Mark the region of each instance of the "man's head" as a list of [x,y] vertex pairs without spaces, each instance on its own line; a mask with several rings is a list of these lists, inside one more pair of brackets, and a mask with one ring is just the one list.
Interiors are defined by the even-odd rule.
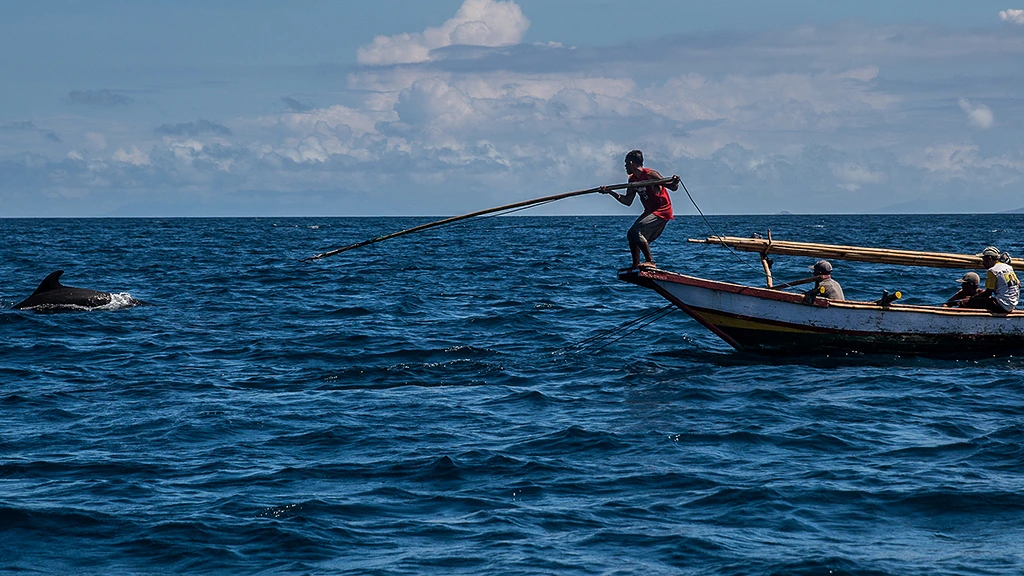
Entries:
[[625,168],[627,173],[631,175],[638,168],[643,166],[643,153],[639,150],[632,150],[625,155]]
[[955,280],[959,283],[963,284],[963,288],[977,288],[980,284],[980,278],[978,274],[974,272],[966,272],[962,278]]
[[995,246],[989,246],[976,256],[981,256],[983,265],[987,268],[992,267],[999,260],[1001,252]]
[[824,260],[818,260],[812,267],[813,273],[817,276],[823,276],[830,275],[832,271],[832,265],[828,261]]

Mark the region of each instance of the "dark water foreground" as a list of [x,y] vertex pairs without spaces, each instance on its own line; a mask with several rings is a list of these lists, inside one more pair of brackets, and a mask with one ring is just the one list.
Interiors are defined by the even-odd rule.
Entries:
[[[281,574],[1018,574],[1024,572],[1024,358],[954,361],[880,356],[768,359],[736,353],[679,312],[630,337],[580,352],[554,352],[664,305],[650,292],[615,281],[615,270],[628,262],[623,237],[629,218],[495,218],[399,239],[313,264],[298,263],[303,256],[423,222],[403,219],[0,220],[0,573]],[[712,219],[722,233],[741,235],[771,227],[777,238],[966,252],[991,244],[1024,255],[1024,217],[1020,216],[723,217]],[[663,268],[741,282],[762,282],[756,257],[687,243],[684,238],[709,234],[702,221],[681,217],[654,246]],[[884,289],[905,291],[908,302],[939,302],[956,290],[956,272],[836,263],[836,273],[850,298],[876,299]],[[130,294],[154,306],[62,314],[11,311],[47,273],[62,267],[65,284]],[[780,258],[777,279],[803,278],[811,259]]]

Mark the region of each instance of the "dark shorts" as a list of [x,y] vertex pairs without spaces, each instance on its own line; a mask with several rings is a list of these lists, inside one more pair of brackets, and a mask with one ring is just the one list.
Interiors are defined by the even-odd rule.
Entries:
[[636,220],[627,232],[627,238],[630,243],[638,243],[641,237],[649,243],[657,239],[663,231],[668,221],[661,218],[653,214],[647,214],[640,217]]
[[985,294],[979,294],[969,299],[962,307],[980,309],[984,309],[994,313],[1000,313],[1005,314],[1009,312],[1001,306],[996,300],[989,295]]

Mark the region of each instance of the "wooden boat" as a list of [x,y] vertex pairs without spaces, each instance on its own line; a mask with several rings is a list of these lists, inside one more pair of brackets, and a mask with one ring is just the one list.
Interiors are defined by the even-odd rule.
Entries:
[[[983,269],[980,258],[969,255],[889,250],[849,246],[840,246],[731,237],[711,237],[690,241],[727,246],[736,250],[760,252],[766,275],[766,287],[756,287],[699,278],[653,268],[619,271],[620,279],[655,291],[736,349],[770,353],[790,353],[811,354],[850,352],[975,357],[1024,353],[1024,312],[1017,310],[1008,314],[995,314],[982,310],[901,304],[897,302],[830,301],[820,297],[809,300],[801,293],[786,292],[772,286],[769,253],[918,266]],[[1012,265],[1024,267],[1024,261],[1015,258]]]

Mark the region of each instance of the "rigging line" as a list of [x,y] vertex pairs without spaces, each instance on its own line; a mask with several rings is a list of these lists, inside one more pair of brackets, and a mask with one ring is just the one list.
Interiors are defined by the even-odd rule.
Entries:
[[[671,304],[658,309],[638,319],[634,322],[641,322],[618,337],[606,341],[596,348],[591,348],[592,345],[599,342],[594,339],[578,351],[582,351],[587,349],[594,350],[600,350],[615,342],[616,342],[628,336],[675,311],[675,306]],[[612,331],[608,331],[605,336],[610,335]]]
[[602,350],[608,346],[631,335],[657,321],[673,313],[677,309],[671,304],[663,313],[634,328],[628,332],[614,339],[608,341],[599,347],[590,349],[590,351],[598,351]]
[[628,327],[633,324],[644,320],[665,310],[663,308],[645,314],[638,318],[630,320],[613,328],[605,330],[597,334],[575,343],[555,350],[552,354],[563,354],[568,351],[574,349],[577,351],[581,351],[592,344],[615,333],[616,332]]
[[697,204],[680,178],[680,183],[691,202],[697,210],[705,223],[716,238],[718,238],[722,246],[726,247],[739,261],[761,275],[763,271],[755,267],[747,261],[742,258],[735,250],[721,239],[722,238],[711,224]]
[[584,348],[589,346],[593,343],[618,331],[628,328],[632,325],[645,321],[672,308],[674,304],[667,305],[644,314],[637,318],[622,324],[614,328],[610,329],[577,343],[577,346]]
[[629,327],[631,325],[645,320],[662,312],[674,306],[670,304],[645,313],[639,317],[627,321],[614,327],[607,329],[573,344],[557,349],[552,353],[562,353],[570,349],[575,348],[581,349],[586,347],[595,341],[602,339],[616,332]]

